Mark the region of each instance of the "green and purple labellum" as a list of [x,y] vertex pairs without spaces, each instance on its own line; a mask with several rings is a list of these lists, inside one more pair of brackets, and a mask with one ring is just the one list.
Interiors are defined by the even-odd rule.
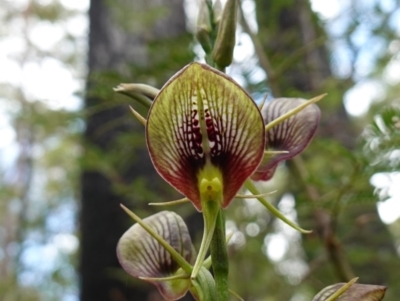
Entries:
[[[167,251],[139,224],[134,224],[131,228],[126,231],[118,242],[117,250],[117,254],[120,264],[126,272],[135,277],[141,277],[157,286],[157,287],[166,300],[175,300],[179,299],[185,295],[191,285],[190,279],[175,279],[162,281],[158,279],[178,275],[183,272]],[[167,211],[163,211],[142,220],[160,236],[167,242],[188,262],[193,263],[196,257],[196,253],[192,244],[187,227],[182,218],[173,212]]]
[[[298,113],[290,117],[269,130],[265,132],[265,143],[266,153],[260,165],[252,176],[252,180],[261,180],[265,181],[270,179],[273,175],[279,163],[279,162],[290,159],[302,152],[307,146],[316,132],[319,123],[320,115],[320,111],[317,105],[311,104]],[[298,98],[278,98],[273,100],[264,106],[261,112],[266,125],[284,114],[304,103],[306,100]],[[268,151],[286,151],[286,153],[268,154]]]
[[166,83],[155,99],[148,115],[146,130],[147,143],[151,159],[156,169],[163,178],[191,201],[198,210],[202,211],[202,202],[211,200],[218,201],[223,208],[227,207],[246,179],[255,171],[263,156],[265,135],[263,119],[256,105],[249,95],[236,83],[228,76],[206,65],[196,63],[192,63],[181,70]]
[[[354,284],[349,288],[341,295],[335,300],[340,301],[378,301],[382,300],[384,296],[386,291],[386,287],[382,286],[361,284]],[[338,290],[346,284],[344,283],[338,283],[327,287],[322,290],[314,297],[312,301],[325,301],[331,296]]]

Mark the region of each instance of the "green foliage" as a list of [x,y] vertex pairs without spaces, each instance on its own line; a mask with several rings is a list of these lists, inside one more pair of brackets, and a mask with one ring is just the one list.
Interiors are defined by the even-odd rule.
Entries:
[[393,106],[384,108],[375,115],[373,122],[366,129],[363,136],[365,147],[364,149],[367,157],[372,166],[375,171],[398,171],[400,168],[399,148],[400,142],[400,108]]

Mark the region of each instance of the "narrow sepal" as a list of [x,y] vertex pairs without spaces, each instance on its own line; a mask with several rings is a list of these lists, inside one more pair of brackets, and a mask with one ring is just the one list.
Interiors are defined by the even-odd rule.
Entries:
[[[378,301],[382,300],[385,294],[386,290],[385,286],[372,285],[360,284],[354,284],[349,288],[335,300],[340,301]],[[326,301],[332,299],[331,296],[347,283],[338,283],[327,287],[322,290],[316,295],[312,301]]]
[[144,95],[145,96],[152,100],[155,98],[159,91],[160,90],[149,85],[144,84],[130,83],[121,83],[116,88],[115,86],[114,91],[131,97],[131,93]]
[[[278,218],[285,223],[296,230],[304,234],[307,234],[312,232],[313,231],[303,229],[289,219],[271,204],[263,197],[257,197],[261,204],[263,204],[274,216]],[[259,195],[259,191],[258,190],[252,181],[250,179],[245,182],[245,185],[248,190],[255,195]]]
[[221,181],[223,192],[222,207],[227,207],[243,183],[255,170],[261,161],[264,150],[264,123],[261,115],[255,103],[245,91],[228,76],[206,65],[193,63],[183,69],[167,82],[155,99],[148,115],[146,131],[148,149],[155,168],[164,179],[189,199],[200,212],[202,208],[199,186],[199,177],[206,165],[213,166],[213,171]]
[[137,118],[140,123],[142,123],[143,126],[146,126],[146,122],[147,122],[145,118],[142,116],[130,106],[129,107],[133,115]]
[[116,93],[120,93],[127,96],[132,98],[143,105],[148,108],[150,107],[153,99],[154,99],[157,94],[159,90],[151,86],[143,84],[126,84],[122,83],[113,89]]
[[[174,261],[169,253],[139,224],[135,224],[125,232],[119,241],[117,247],[117,256],[121,265],[127,273],[135,277],[143,277],[150,282],[156,285],[162,295],[168,300],[176,300],[185,295],[191,284],[190,279],[180,279],[164,281],[152,281],[145,278],[161,278],[176,275],[182,272],[178,264]],[[167,242],[185,259],[190,263],[193,263],[196,255],[186,225],[181,217],[173,212],[167,211],[163,211],[142,220],[153,230]]]
[[[266,140],[265,145],[267,151],[288,151],[280,153],[266,153],[260,165],[252,176],[252,180],[268,180],[272,177],[279,162],[292,158],[302,152],[307,146],[316,132],[319,123],[320,113],[318,106],[314,104],[310,104],[301,111],[285,120],[269,130],[265,133]],[[265,105],[262,110],[262,115],[266,124],[267,124],[302,104],[307,101],[299,98],[277,98]]]

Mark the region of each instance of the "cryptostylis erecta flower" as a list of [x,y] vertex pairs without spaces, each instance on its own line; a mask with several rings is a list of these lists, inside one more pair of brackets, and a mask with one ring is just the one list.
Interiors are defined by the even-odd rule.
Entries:
[[[272,175],[278,163],[299,154],[307,145],[315,132],[319,119],[319,109],[313,103],[324,96],[307,101],[300,99],[276,99],[265,105],[261,112],[249,95],[227,75],[207,65],[192,63],[185,67],[170,79],[158,93],[145,86],[119,86],[119,90],[131,89],[133,93],[150,93],[153,100],[146,120],[132,109],[133,114],[146,126],[146,140],[150,156],[154,166],[160,175],[191,202],[198,211],[202,211],[204,219],[204,230],[202,243],[190,277],[194,280],[201,268],[212,239],[219,211],[227,207],[243,184],[250,177],[255,180],[268,180]],[[304,233],[308,232],[291,222],[262,198],[257,197],[271,212],[294,228]],[[254,195],[260,194],[252,188],[248,180],[245,185]]]
[[264,150],[264,123],[258,107],[247,93],[228,76],[206,65],[196,63],[192,63],[181,70],[166,83],[154,100],[149,112],[146,127],[147,144],[152,161],[159,174],[176,189],[183,194],[191,201],[198,211],[202,211],[205,202],[211,201],[218,202],[223,209],[228,206],[246,179],[255,171],[263,156]]
[[[165,248],[146,230],[137,222],[125,232],[119,241],[117,248],[117,255],[120,263],[126,272],[135,277],[138,277],[153,283],[166,300],[177,300],[184,296],[191,286],[191,282],[187,273],[181,269],[177,262]],[[195,261],[196,253],[192,244],[187,227],[182,218],[174,212],[168,211],[163,211],[143,219],[143,222],[175,250],[184,259],[191,264]]]
[[246,180],[256,169],[262,159],[264,153],[265,127],[260,111],[249,95],[230,77],[207,65],[192,63],[183,68],[166,83],[155,98],[149,112],[146,124],[146,137],[149,153],[154,166],[160,175],[170,184],[189,199],[198,211],[203,211],[204,223],[203,240],[191,276],[194,280],[201,268],[212,239],[219,211],[228,206]]
[[[265,143],[266,153],[260,165],[251,177],[254,180],[261,180],[265,181],[271,179],[279,163],[292,158],[302,152],[307,146],[316,132],[320,118],[320,110],[316,104],[312,103],[296,114],[286,119],[280,123],[269,129],[265,133]],[[306,100],[298,98],[276,98],[264,106],[261,113],[267,125],[291,110],[307,102]]]

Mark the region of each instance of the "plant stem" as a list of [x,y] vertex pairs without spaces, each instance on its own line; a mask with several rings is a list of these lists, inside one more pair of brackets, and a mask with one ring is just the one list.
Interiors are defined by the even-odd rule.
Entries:
[[225,215],[224,210],[220,209],[218,214],[216,223],[214,233],[210,247],[212,262],[212,264],[218,297],[218,301],[227,301],[229,293],[228,282],[229,267],[229,263],[227,251],[226,237],[225,222]]

